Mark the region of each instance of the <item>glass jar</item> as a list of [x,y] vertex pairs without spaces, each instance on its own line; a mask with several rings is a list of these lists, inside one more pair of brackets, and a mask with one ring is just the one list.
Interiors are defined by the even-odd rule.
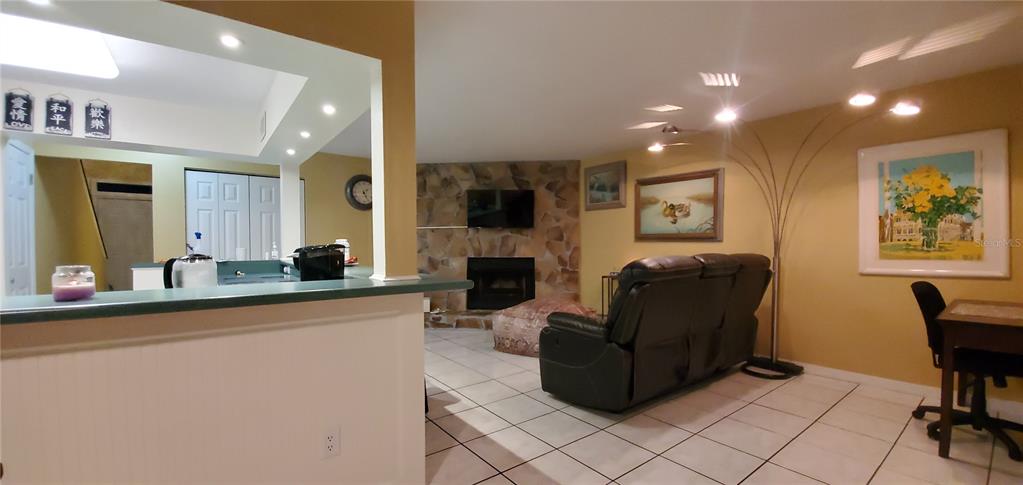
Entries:
[[95,276],[89,265],[66,265],[57,267],[51,279],[52,285],[52,294],[55,301],[75,301],[90,298],[96,293]]

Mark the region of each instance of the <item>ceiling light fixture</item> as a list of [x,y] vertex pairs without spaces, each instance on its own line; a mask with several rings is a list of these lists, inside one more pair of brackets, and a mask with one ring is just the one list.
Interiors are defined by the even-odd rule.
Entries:
[[662,133],[675,135],[679,134],[680,130],[674,125],[668,124],[669,125],[665,125],[662,129]]
[[30,3],[37,5],[43,6],[47,6],[51,4],[51,0],[26,0]]
[[241,45],[241,41],[236,37],[232,35],[228,34],[224,34],[220,36],[220,42],[226,47],[233,49],[237,49]]
[[740,82],[740,76],[735,73],[709,73],[699,72],[705,86],[716,87],[738,87]]
[[661,105],[645,108],[646,110],[658,112],[669,112],[676,111],[684,109],[683,107],[669,104],[663,104]]
[[730,123],[738,119],[737,113],[733,110],[729,108],[725,108],[714,116],[715,120],[722,123]]
[[627,128],[627,129],[632,130],[637,130],[648,129],[652,128],[666,124],[666,122],[662,121],[655,122],[645,122],[634,125]]
[[302,138],[306,139],[310,138],[311,135],[310,132],[306,131],[302,131],[299,133]]
[[336,109],[333,105],[329,104],[324,104],[322,107],[322,111],[327,115],[332,115],[336,113]]
[[0,63],[10,65],[105,79],[115,79],[119,74],[119,70],[104,39],[104,34],[91,30],[0,13]]
[[860,107],[872,105],[876,101],[876,97],[868,93],[857,93],[848,100],[849,105]]
[[890,110],[890,112],[896,115],[901,116],[912,116],[920,113],[921,109],[917,104],[911,102],[901,101],[894,106]]
[[664,146],[660,143],[655,143],[646,148],[651,152],[660,152],[664,150]]
[[293,149],[290,148],[286,150],[287,155],[291,156],[295,155],[296,151]]

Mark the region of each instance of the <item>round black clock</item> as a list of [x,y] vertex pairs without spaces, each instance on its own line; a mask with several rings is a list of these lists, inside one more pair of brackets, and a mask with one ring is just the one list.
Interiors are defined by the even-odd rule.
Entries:
[[355,175],[346,183],[345,193],[347,200],[351,206],[359,210],[370,210],[372,207],[372,185],[370,176],[366,175]]

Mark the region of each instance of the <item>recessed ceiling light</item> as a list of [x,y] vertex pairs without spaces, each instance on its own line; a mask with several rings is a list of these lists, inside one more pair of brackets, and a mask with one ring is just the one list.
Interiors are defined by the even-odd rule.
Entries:
[[894,114],[900,116],[912,116],[920,113],[921,109],[918,105],[910,102],[900,101],[892,108],[889,110]]
[[30,3],[37,5],[46,6],[51,4],[51,0],[26,0]]
[[302,131],[299,133],[301,137],[306,139],[310,138],[311,134],[307,131]]
[[220,36],[220,41],[224,46],[232,49],[236,49],[241,45],[241,41],[236,37],[232,35],[228,34],[224,34]]
[[664,145],[663,145],[659,143],[654,143],[648,147],[648,151],[653,152],[660,152],[664,150]]
[[626,128],[632,130],[639,130],[652,128],[666,124],[666,122],[662,121],[656,122],[645,122],[634,125]]
[[331,115],[335,114],[336,110],[336,109],[333,105],[329,104],[325,104],[322,106],[322,110],[325,114],[330,115]]
[[857,106],[859,107],[872,105],[876,101],[876,97],[868,93],[858,93],[848,99],[848,103],[853,106]]
[[663,104],[661,105],[645,108],[647,110],[659,112],[668,112],[681,110],[684,108],[679,106],[668,104]]
[[709,73],[699,72],[705,86],[720,87],[738,87],[740,82],[740,76],[735,73]]
[[715,115],[715,119],[719,122],[726,123],[730,123],[736,120],[738,117],[737,113],[733,110],[729,108],[726,108],[721,111]]
[[5,14],[0,14],[0,63],[4,64],[84,76],[113,79],[119,75],[119,70],[105,41],[102,33],[86,29]]
[[286,150],[287,155],[291,156],[295,155],[296,151],[293,149],[290,148]]

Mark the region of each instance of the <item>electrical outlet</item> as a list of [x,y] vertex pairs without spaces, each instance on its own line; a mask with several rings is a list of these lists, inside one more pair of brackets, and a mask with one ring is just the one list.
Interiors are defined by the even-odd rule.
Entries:
[[340,454],[341,445],[340,438],[341,438],[340,427],[336,428],[332,428],[328,429],[324,436],[323,448],[324,458],[329,458]]

